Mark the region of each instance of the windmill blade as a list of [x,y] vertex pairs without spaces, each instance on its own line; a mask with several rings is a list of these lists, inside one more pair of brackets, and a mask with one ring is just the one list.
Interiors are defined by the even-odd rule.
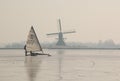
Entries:
[[75,33],[77,32],[75,31],[72,31],[68,32],[63,32],[63,34]]
[[45,34],[48,35],[58,35],[60,33],[48,33],[50,34]]
[[61,20],[59,18],[59,24],[60,30],[58,31],[62,32],[61,24]]

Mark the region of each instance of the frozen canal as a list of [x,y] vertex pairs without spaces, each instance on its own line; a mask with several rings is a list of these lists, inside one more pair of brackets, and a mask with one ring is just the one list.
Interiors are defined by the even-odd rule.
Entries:
[[24,56],[24,50],[16,50],[12,49],[14,50],[0,50],[0,81],[120,81],[120,50],[66,50],[50,49],[52,50],[45,49],[43,50],[47,53],[49,53],[53,56],[47,57],[49,56]]

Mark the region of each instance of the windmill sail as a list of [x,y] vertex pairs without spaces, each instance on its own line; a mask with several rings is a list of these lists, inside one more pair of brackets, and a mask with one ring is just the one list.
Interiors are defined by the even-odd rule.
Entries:
[[38,51],[42,51],[42,49],[38,39],[34,30],[33,26],[32,26],[29,32],[26,44],[26,50],[30,52],[31,50],[33,52]]
[[59,18],[59,25],[60,29],[59,29],[61,33],[62,31],[61,24],[61,20]]
[[[57,37],[58,40],[56,44],[58,46],[61,48],[61,46],[65,46],[64,47],[66,46],[64,39],[64,34],[76,33],[74,32],[76,31],[72,31],[64,32],[62,30],[62,26],[60,18],[58,21],[59,27],[59,31],[56,33],[51,33],[47,34],[47,36],[58,35],[58,39]],[[51,48],[51,47],[50,46],[50,48]],[[55,46],[55,48],[56,48],[56,47]]]

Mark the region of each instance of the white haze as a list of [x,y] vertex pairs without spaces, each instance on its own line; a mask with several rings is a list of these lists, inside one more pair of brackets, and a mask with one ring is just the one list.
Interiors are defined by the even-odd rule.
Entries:
[[118,0],[0,0],[0,44],[5,43],[18,42],[27,40],[26,39],[31,25],[33,25],[35,29],[39,39],[42,42],[48,41],[49,42],[55,41],[57,37],[55,36],[51,37],[47,37],[46,34],[54,32],[53,33],[58,31],[58,28],[57,19],[60,18],[62,22],[62,27],[63,31],[76,30],[76,32],[78,33],[65,35],[66,41],[81,42],[96,42],[100,40],[113,39],[116,43],[120,43],[120,4],[119,6],[120,1]]

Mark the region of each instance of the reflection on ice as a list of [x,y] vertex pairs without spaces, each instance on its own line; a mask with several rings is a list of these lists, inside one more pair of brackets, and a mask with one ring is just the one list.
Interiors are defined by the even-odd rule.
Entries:
[[37,57],[33,56],[29,56],[25,57],[25,64],[27,71],[29,79],[28,81],[35,81],[36,76],[37,78],[37,73],[39,72],[39,68],[41,63],[41,59]]
[[29,56],[25,57],[24,55],[24,51],[22,50],[4,50],[6,51],[1,50],[0,53],[0,81],[17,81],[15,80],[24,81],[82,81],[90,81],[88,80],[97,81],[119,81],[120,79],[120,50],[45,50],[48,51],[52,55],[51,57],[45,56]]
[[59,50],[57,51],[58,57],[58,65],[59,73],[59,77],[58,81],[61,81],[63,77],[62,76],[62,65],[63,61],[62,61],[64,53],[64,50]]

